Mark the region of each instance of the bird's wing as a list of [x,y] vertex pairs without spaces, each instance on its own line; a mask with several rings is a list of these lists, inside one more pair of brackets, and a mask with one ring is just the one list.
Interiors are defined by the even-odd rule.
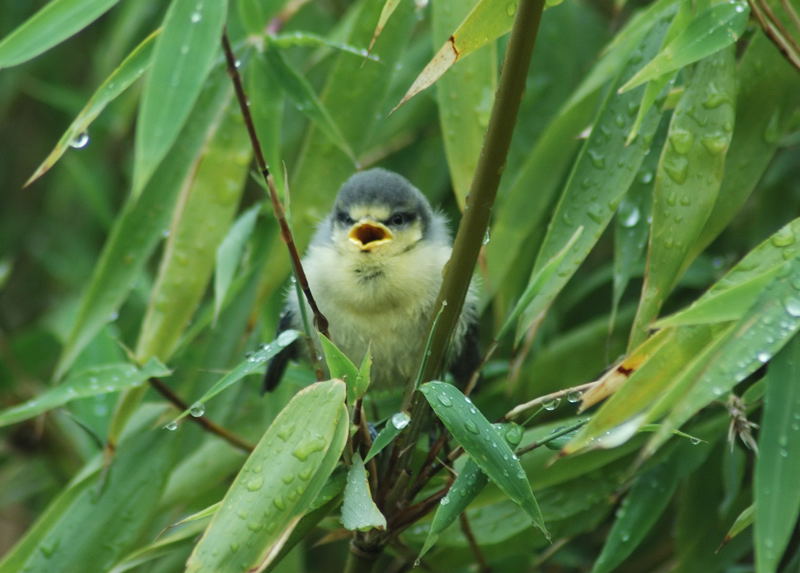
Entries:
[[470,320],[466,327],[460,350],[457,355],[453,356],[451,361],[449,370],[453,376],[457,386],[462,389],[466,386],[475,370],[479,367],[480,363],[479,338],[479,323],[476,317]]
[[[281,380],[289,361],[297,358],[299,346],[299,342],[296,340],[287,346],[272,358],[267,368],[262,385],[262,394],[269,392],[275,389]],[[284,331],[293,327],[295,322],[294,312],[287,308],[281,314],[278,325],[277,331],[277,335]]]

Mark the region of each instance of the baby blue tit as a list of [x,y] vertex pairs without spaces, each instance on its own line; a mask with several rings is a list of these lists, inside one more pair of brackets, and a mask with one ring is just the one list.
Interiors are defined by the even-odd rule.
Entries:
[[[332,210],[319,225],[302,262],[313,295],[322,313],[328,318],[331,339],[355,364],[359,364],[369,347],[373,360],[371,378],[373,387],[386,388],[402,386],[417,373],[422,352],[432,320],[438,309],[434,308],[442,280],[443,268],[451,255],[451,241],[444,216],[433,211],[425,196],[401,175],[379,168],[356,173],[345,182],[339,191]],[[475,296],[471,290],[450,345],[448,365],[458,383],[464,384],[478,364],[478,338]],[[278,384],[288,361],[296,356],[299,347],[297,341],[270,362],[264,381],[264,391],[270,391]],[[277,330],[302,329],[300,309],[296,291],[291,289]]]

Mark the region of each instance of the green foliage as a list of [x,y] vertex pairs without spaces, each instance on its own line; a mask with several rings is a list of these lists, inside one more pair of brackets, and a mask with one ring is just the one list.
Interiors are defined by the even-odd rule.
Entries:
[[[540,26],[516,125],[510,151],[489,168],[503,174],[495,205],[469,203],[494,103],[504,110],[503,58],[518,48],[505,39],[519,13],[542,4],[485,0],[302,2],[271,0],[136,2],[57,0],[41,4],[0,0],[0,115],[2,197],[0,219],[0,516],[9,532],[0,539],[0,572],[45,571],[268,571],[396,571],[419,560],[431,571],[471,571],[477,563],[499,571],[674,571],[790,573],[799,563],[800,347],[800,82],[797,1],[548,2]],[[289,279],[290,260],[259,177],[247,177],[254,153],[222,50],[223,32],[231,41],[258,137],[301,253],[343,181],[358,169],[379,165],[407,175],[457,227],[467,206],[493,216],[477,264],[483,364],[475,391],[416,375],[391,389],[369,386],[372,358],[347,356],[333,341],[317,335],[318,360],[290,363],[279,389],[262,398],[257,381],[268,361],[292,344],[306,354],[310,340],[293,329],[274,335]],[[425,349],[440,348],[446,338],[432,328]],[[460,269],[475,263],[462,254],[448,265]],[[436,316],[458,307],[450,296]],[[331,380],[312,382],[325,367]]]

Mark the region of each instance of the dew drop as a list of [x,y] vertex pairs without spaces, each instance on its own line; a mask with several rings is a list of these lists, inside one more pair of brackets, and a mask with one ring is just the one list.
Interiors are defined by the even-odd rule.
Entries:
[[569,403],[576,403],[582,400],[582,392],[578,391],[572,391],[567,394],[566,398]]
[[282,331],[278,336],[276,341],[278,345],[284,347],[288,345],[294,341],[294,333],[290,331]]
[[516,12],[517,8],[517,4],[513,2],[511,2],[506,5],[506,13],[509,17],[513,16]]
[[599,169],[603,169],[605,166],[605,159],[603,155],[600,151],[594,149],[590,149],[588,152],[592,163],[595,168]]
[[395,429],[401,430],[408,426],[411,419],[409,415],[405,412],[398,412],[391,417],[391,422]]
[[449,397],[448,397],[444,395],[441,395],[437,397],[441,405],[446,407],[450,407],[452,406],[452,402]]
[[84,131],[79,134],[71,140],[69,144],[71,148],[77,149],[81,149],[86,147],[90,143],[90,138],[88,132]]
[[641,183],[646,184],[650,183],[653,179],[653,172],[651,171],[646,171],[641,174],[639,180]]
[[487,229],[482,240],[482,245],[487,246],[490,242],[491,238],[489,229],[487,227]]
[[792,245],[795,241],[795,236],[792,228],[787,226],[781,229],[772,236],[771,241],[774,246],[779,247],[786,247]]
[[690,150],[694,141],[694,137],[691,132],[683,130],[674,130],[669,136],[669,141],[673,149],[680,155],[686,155]]
[[178,423],[175,421],[171,421],[164,426],[164,430],[165,429],[169,431],[174,431],[178,428]]
[[202,17],[200,13],[198,12],[193,12],[190,17],[191,22],[193,23],[197,23],[201,21]]
[[559,406],[560,402],[560,398],[556,398],[546,402],[543,404],[543,408],[548,411],[552,411],[554,410]]
[[205,413],[205,405],[201,402],[196,402],[191,406],[190,411],[190,415],[193,417],[202,417]]
[[706,149],[707,151],[713,155],[719,155],[727,150],[729,143],[729,138],[722,134],[714,134],[705,136],[700,139],[702,144]]
[[263,479],[260,475],[256,477],[254,477],[247,481],[246,488],[250,491],[256,491],[260,490],[263,484]]
[[473,434],[479,434],[479,430],[475,422],[471,420],[467,420],[464,424],[465,427],[467,431]]
[[320,435],[301,444],[293,450],[292,455],[300,461],[305,461],[313,453],[323,450],[327,445],[327,441]]
[[450,502],[449,496],[444,496],[440,501],[440,505],[444,506],[449,504]]
[[618,213],[619,221],[622,227],[629,228],[635,227],[640,220],[641,216],[640,210],[636,205],[626,201],[624,201],[620,204]]
[[765,363],[769,361],[771,357],[771,356],[768,352],[764,351],[757,353],[757,358],[761,363]]
[[788,297],[784,302],[784,307],[787,313],[793,317],[800,317],[800,299],[793,297]]
[[664,161],[664,168],[670,178],[678,184],[683,184],[686,180],[688,173],[688,160],[684,157],[675,157],[673,156]]
[[599,224],[603,223],[605,219],[604,215],[604,211],[597,203],[593,203],[588,206],[587,212],[588,216],[594,221]]

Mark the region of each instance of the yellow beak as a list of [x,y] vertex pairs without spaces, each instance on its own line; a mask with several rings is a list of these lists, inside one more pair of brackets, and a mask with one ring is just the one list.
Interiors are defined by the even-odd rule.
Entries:
[[360,222],[351,228],[348,235],[349,239],[363,251],[369,251],[375,247],[386,243],[392,240],[393,236],[391,232],[387,227],[380,223],[370,222]]

